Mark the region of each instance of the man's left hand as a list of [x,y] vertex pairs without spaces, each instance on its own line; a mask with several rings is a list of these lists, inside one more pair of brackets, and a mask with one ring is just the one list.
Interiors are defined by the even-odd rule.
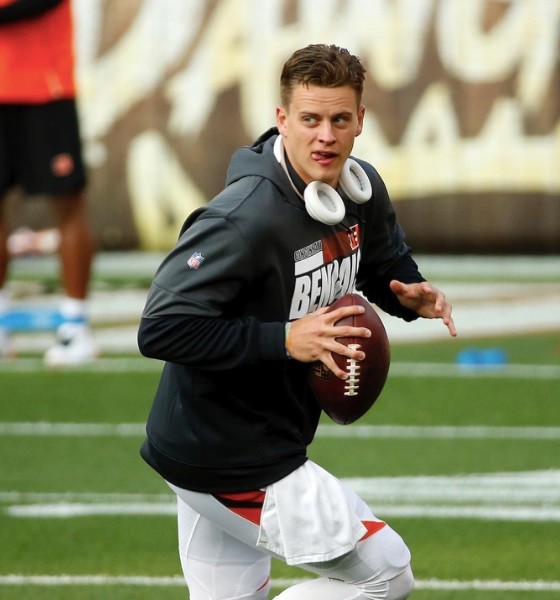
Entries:
[[437,318],[441,319],[448,329],[451,336],[455,337],[457,333],[452,315],[452,305],[446,301],[445,294],[427,282],[405,284],[397,280],[390,281],[390,287],[402,305],[416,312],[419,316],[432,319]]

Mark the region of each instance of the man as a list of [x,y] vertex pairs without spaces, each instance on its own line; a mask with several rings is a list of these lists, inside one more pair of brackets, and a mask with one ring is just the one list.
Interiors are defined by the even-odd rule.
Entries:
[[[44,354],[46,363],[52,366],[73,365],[91,361],[97,355],[97,347],[87,323],[85,306],[94,251],[93,240],[88,218],[84,193],[86,179],[82,157],[75,97],[73,31],[70,0],[0,0],[0,314],[8,310],[8,294],[4,287],[7,279],[9,258],[7,246],[8,226],[1,212],[7,192],[14,186],[20,186],[27,195],[46,195],[50,197],[53,211],[60,233],[59,253],[65,297],[61,305],[61,313],[64,321],[57,332],[57,343]],[[10,356],[13,352],[7,330],[0,328],[0,356]]]
[[384,598],[394,600],[407,598],[413,586],[409,551],[399,535],[377,517],[357,495],[305,456],[315,433],[321,412],[305,382],[310,363],[319,360],[339,377],[346,377],[333,361],[333,352],[361,361],[365,354],[336,342],[336,337],[370,335],[368,329],[334,326],[341,317],[362,312],[357,306],[325,312],[334,299],[355,288],[386,311],[409,321],[419,317],[441,318],[453,336],[457,333],[444,294],[425,282],[412,259],[380,176],[370,164],[349,159],[355,137],[361,133],[365,111],[361,101],[365,71],[358,58],[337,46],[313,45],[294,52],[281,73],[281,106],[277,108],[277,129],[268,130],[253,146],[237,150],[230,163],[225,190],[186,220],[178,243],[159,268],[148,297],[138,336],[142,353],[166,361],[147,424],[147,436],[140,453],[177,493],[180,556],[191,599],[228,598],[265,599],[268,593],[271,556],[321,576],[286,590],[278,598],[289,600]]

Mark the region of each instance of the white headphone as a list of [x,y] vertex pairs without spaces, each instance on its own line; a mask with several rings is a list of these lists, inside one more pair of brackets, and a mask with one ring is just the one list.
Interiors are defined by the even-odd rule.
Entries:
[[[282,135],[278,135],[273,148],[274,155],[286,173],[294,190],[304,202],[308,214],[316,220],[328,225],[333,225],[341,222],[345,215],[345,208],[343,200],[337,191],[325,182],[319,181],[313,181],[305,188],[303,198],[292,181],[285,160],[283,139]],[[354,159],[348,159],[343,166],[339,183],[342,190],[354,203],[362,204],[370,200],[372,193],[371,183],[364,170]]]

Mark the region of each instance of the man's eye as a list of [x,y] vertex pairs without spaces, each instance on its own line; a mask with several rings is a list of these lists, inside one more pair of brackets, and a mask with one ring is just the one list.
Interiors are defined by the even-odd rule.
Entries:
[[302,121],[307,124],[311,124],[315,123],[316,120],[315,117],[314,117],[310,115],[307,115],[302,118]]

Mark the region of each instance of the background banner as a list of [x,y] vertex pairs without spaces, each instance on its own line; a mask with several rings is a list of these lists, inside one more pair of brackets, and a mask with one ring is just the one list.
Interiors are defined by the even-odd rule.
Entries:
[[365,130],[357,140],[354,153],[374,164],[384,178],[409,240],[416,252],[557,253],[560,247],[560,0],[160,0],[74,0],[82,133],[90,176],[90,207],[100,247],[166,250],[173,245],[185,216],[222,189],[230,155],[238,146],[250,143],[274,122],[280,68],[294,49],[312,43],[337,43],[361,57],[367,70]]

